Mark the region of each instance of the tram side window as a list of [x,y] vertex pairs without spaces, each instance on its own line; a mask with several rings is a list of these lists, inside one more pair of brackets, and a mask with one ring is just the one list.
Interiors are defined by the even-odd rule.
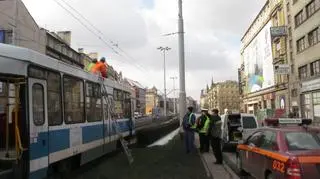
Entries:
[[101,121],[102,119],[101,99],[100,90],[100,85],[98,84],[93,83],[89,82],[86,82],[86,113],[87,121],[90,122]]
[[61,79],[59,74],[58,73],[48,72],[47,78],[48,98],[48,121],[50,126],[58,125],[62,124],[62,116],[61,93]]
[[64,101],[65,107],[64,105],[65,117],[65,123],[68,124],[77,123],[81,123],[85,121],[84,112],[84,102],[83,81],[72,77],[65,76],[63,80],[64,90]]
[[49,126],[59,125],[62,124],[62,111],[61,94],[62,96],[61,89],[61,80],[60,75],[58,72],[54,72],[34,66],[30,66],[29,69],[29,76],[34,78],[43,79],[47,81],[47,93],[48,113],[48,122]]
[[115,112],[114,110],[115,114],[114,115],[116,119],[120,119],[123,118],[124,113],[123,108],[123,92],[121,90],[115,89],[114,90],[114,106]]
[[32,89],[32,101],[33,107],[32,105],[33,113],[33,117],[34,123],[36,126],[40,126],[44,124],[45,120],[44,105],[44,89],[42,85],[40,84],[33,84]]
[[124,94],[124,116],[125,118],[129,118],[133,117],[131,115],[131,103],[130,94],[126,92]]

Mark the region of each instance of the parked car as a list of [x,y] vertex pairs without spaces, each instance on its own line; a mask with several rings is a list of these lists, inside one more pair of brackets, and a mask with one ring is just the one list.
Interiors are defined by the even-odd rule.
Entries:
[[266,127],[260,128],[237,146],[237,167],[241,174],[249,174],[255,178],[278,179],[316,179],[320,178],[320,129],[315,127],[308,127],[312,120],[310,119],[294,119],[288,118],[286,119],[282,118],[278,119],[272,118],[274,119],[266,119],[265,121],[267,125],[273,127]]
[[242,140],[246,138],[255,130],[259,127],[258,122],[256,118],[253,114],[239,113],[234,113],[230,114],[226,114],[221,116],[222,124],[221,128],[222,132],[221,136],[222,140],[221,145],[222,150],[224,150],[227,146],[235,148],[240,140]]

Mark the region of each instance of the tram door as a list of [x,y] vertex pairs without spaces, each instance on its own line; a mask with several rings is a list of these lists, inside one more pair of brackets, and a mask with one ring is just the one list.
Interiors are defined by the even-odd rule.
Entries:
[[48,120],[47,97],[47,82],[44,80],[29,78],[28,85],[29,85],[28,89],[29,97],[29,110],[30,144],[30,179],[37,178],[43,178],[47,175],[49,149],[48,125]]

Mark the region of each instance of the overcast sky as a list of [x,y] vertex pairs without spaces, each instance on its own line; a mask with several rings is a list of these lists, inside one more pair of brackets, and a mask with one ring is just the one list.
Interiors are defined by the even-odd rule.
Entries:
[[[170,92],[173,88],[173,82],[170,77],[179,76],[178,55],[178,39],[176,35],[168,36],[162,36],[164,34],[177,32],[177,21],[178,9],[177,0],[93,0],[87,1],[81,0],[22,0],[39,25],[51,31],[57,31],[68,30],[72,31],[72,47],[76,49],[82,47],[88,52],[99,52],[99,56],[105,56],[108,63],[115,67],[118,71],[122,71],[125,77],[138,81],[146,87],[155,86],[163,92],[163,55],[156,49],[160,46],[168,46],[173,49],[167,53],[166,63],[167,71],[167,88]],[[184,0],[183,4],[185,27],[186,78],[186,85],[187,95],[199,100],[200,90],[210,83],[212,78],[216,81],[237,80],[237,70],[240,59],[240,40],[250,24],[265,2],[265,0]],[[65,1],[78,11],[96,27],[100,32],[92,28],[99,36],[103,36],[106,42],[112,41],[119,45],[120,49],[114,47],[121,55],[116,54],[104,43],[84,27],[55,2],[58,1],[79,18],[82,19],[80,15],[76,14],[71,8],[64,4]],[[177,79],[175,85],[178,89],[179,83]],[[90,26],[86,21],[82,20],[86,25]]]

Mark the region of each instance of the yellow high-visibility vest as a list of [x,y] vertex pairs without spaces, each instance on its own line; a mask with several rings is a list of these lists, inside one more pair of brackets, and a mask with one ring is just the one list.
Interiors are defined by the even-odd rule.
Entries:
[[209,131],[208,132],[210,125],[210,119],[207,115],[206,117],[206,120],[204,126],[200,129],[199,133],[203,133],[207,135]]

